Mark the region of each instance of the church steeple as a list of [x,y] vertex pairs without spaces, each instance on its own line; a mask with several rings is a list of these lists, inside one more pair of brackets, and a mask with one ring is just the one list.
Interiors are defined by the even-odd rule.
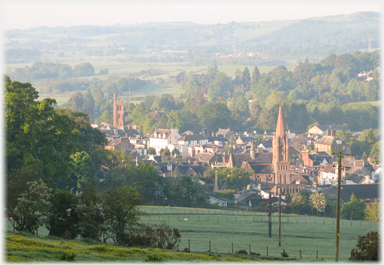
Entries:
[[276,136],[279,137],[283,137],[285,135],[284,124],[283,118],[281,105],[280,104],[279,110],[277,122],[276,131]]

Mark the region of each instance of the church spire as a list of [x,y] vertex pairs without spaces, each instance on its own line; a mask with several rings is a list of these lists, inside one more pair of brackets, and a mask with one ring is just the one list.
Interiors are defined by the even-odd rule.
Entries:
[[285,133],[284,126],[284,124],[282,112],[281,106],[280,104],[278,117],[277,121],[276,132],[276,134],[277,137],[283,137]]

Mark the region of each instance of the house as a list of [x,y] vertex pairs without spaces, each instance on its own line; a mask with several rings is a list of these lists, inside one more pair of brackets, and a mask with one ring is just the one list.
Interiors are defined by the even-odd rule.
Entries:
[[[352,194],[354,194],[355,195],[357,199],[362,200],[366,203],[370,203],[374,201],[375,200],[380,201],[380,195],[379,197],[380,188],[380,184],[355,184],[349,185],[345,184],[347,185],[341,185],[340,193],[340,197],[343,202],[349,202]],[[331,195],[337,196],[337,185],[333,185],[325,189],[324,193]]]
[[346,142],[342,139],[340,137],[336,136],[336,130],[327,130],[326,135],[314,143],[316,152],[323,151],[324,151],[330,154],[330,155],[335,154],[341,152],[345,154],[350,154],[350,144]]
[[316,125],[309,129],[308,132],[308,136],[311,137],[317,137],[326,135],[327,130],[339,130],[339,128],[334,124],[330,124],[332,125]]
[[322,165],[326,165],[327,163],[331,163],[334,161],[336,161],[335,158],[326,152],[323,152],[311,153],[308,151],[303,151],[302,153],[301,151],[301,156],[303,163],[304,166],[309,167],[317,167],[321,164]]
[[208,138],[203,134],[193,134],[191,135],[185,135],[180,138],[178,142],[180,152],[182,157],[185,158],[189,156],[192,157],[192,155],[189,155],[188,150],[189,147],[193,147],[197,145],[203,145],[208,143]]
[[219,206],[225,206],[226,208],[227,204],[227,201],[225,200],[220,199],[216,197],[210,195],[209,198],[208,202],[211,204],[215,204]]
[[108,143],[105,147],[105,149],[109,150],[113,150],[117,147],[119,147],[123,149],[126,153],[126,151],[135,150],[135,145],[131,144],[128,138],[129,137],[113,137]]
[[155,129],[154,133],[150,136],[149,141],[149,146],[155,149],[157,154],[160,154],[160,150],[165,148],[168,147],[169,151],[172,152],[175,148],[179,150],[179,142],[178,142],[181,137],[179,133],[177,128],[175,129],[162,129],[155,127]]
[[232,137],[233,133],[230,129],[231,128],[225,129],[223,129],[219,128],[216,134],[217,137],[221,137],[229,139],[231,135]]
[[266,141],[261,143],[256,147],[259,148],[263,148],[263,151],[266,152],[272,152],[272,141]]

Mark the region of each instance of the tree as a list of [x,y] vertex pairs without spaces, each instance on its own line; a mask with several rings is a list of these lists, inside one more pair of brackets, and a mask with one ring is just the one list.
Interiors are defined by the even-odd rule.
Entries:
[[77,179],[76,182],[78,190],[79,191],[80,191],[83,185],[88,182],[91,182],[93,177],[96,170],[95,171],[94,165],[89,154],[85,151],[81,151],[71,155],[70,158],[71,158],[71,162],[70,162],[73,167],[73,172]]
[[247,67],[246,66],[242,74],[242,83],[244,87],[245,90],[249,90],[251,85],[251,79],[249,71]]
[[230,116],[231,118],[231,112],[225,104],[221,103],[219,103],[207,102],[202,105],[197,112],[197,116],[201,119],[200,122],[201,126],[212,131],[217,131],[219,127],[220,128],[227,128],[231,121]]
[[376,142],[373,146],[370,152],[372,160],[372,162],[374,162],[375,163],[380,161],[380,147],[381,141]]
[[228,141],[228,142],[231,146],[235,146],[236,145],[236,141],[234,137],[232,136],[234,135],[231,135]]
[[314,193],[310,195],[310,199],[311,205],[316,211],[320,213],[324,213],[325,211],[326,205],[326,201],[325,196],[321,193]]
[[368,204],[367,208],[365,211],[365,220],[367,220],[371,222],[379,222],[380,210],[380,206],[379,202],[375,199],[373,203]]
[[131,228],[138,223],[139,210],[138,207],[142,200],[142,198],[135,188],[123,186],[110,191],[105,194],[103,202],[103,209],[105,216],[107,226],[108,230],[107,231],[108,235],[116,244],[121,245],[126,245],[128,241],[126,232]]
[[47,219],[46,222],[46,226],[49,231],[49,235],[52,236],[64,237],[68,239],[72,239],[76,238],[79,233],[78,223],[80,219],[77,209],[78,198],[70,191],[66,191],[57,189],[52,192],[52,196],[49,200],[50,202],[50,206],[48,209]]
[[24,84],[16,81],[11,82],[10,77],[5,77],[5,85],[6,90],[5,95],[6,102],[5,108],[6,142],[6,152],[7,160],[6,162],[7,174],[14,172],[17,170],[34,172],[35,176],[40,176],[44,182],[58,183],[65,180],[69,180],[69,176],[71,168],[67,160],[76,147],[78,138],[80,133],[76,127],[76,122],[66,115],[62,115],[53,108],[57,101],[48,98],[38,101],[38,92],[28,83]]
[[357,248],[351,250],[351,255],[349,259],[350,260],[373,260],[377,261],[378,260],[379,248],[379,243],[380,237],[378,233],[379,232],[375,232],[371,231],[373,232],[369,232],[364,236],[359,236],[358,238],[358,242],[356,246]]
[[166,146],[163,151],[164,152],[161,152],[162,161],[165,162],[171,161],[172,160],[170,151],[168,147],[169,146]]
[[347,203],[342,204],[341,210],[341,214],[342,218],[349,220],[364,220],[365,216],[365,212],[366,206],[363,200],[358,200],[354,194],[353,195],[352,193],[350,202],[345,202]]
[[88,184],[84,190],[79,198],[78,202],[77,209],[79,220],[78,224],[79,232],[82,238],[89,238],[101,241],[101,235],[103,231],[104,217],[101,207],[101,202],[99,196],[98,196],[94,187],[92,184]]
[[150,147],[148,149],[148,154],[151,155],[156,155],[156,150],[154,148]]
[[[36,181],[31,181],[26,183],[28,187],[26,191],[16,198],[16,204],[13,208],[10,203],[7,203],[7,215],[10,219],[13,227],[18,231],[22,231],[27,232],[34,234],[38,227],[43,225],[44,219],[46,216],[46,211],[49,204],[48,199],[50,190],[44,182],[41,179]],[[7,191],[10,192],[9,188]]]
[[256,88],[260,79],[260,74],[259,70],[257,66],[256,65],[252,74],[251,82],[251,86],[252,88]]
[[287,194],[285,198],[285,200],[289,203],[293,202],[292,201],[292,198],[289,192],[287,192]]

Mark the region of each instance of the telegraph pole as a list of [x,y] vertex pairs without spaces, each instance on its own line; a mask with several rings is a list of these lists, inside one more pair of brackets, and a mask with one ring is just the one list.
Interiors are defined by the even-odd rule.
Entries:
[[340,216],[340,199],[341,181],[341,158],[342,154],[343,153],[339,152],[338,159],[338,179],[337,192],[337,196],[336,223],[336,231],[335,250],[335,262],[339,261],[338,260],[339,246],[339,234]]
[[272,206],[271,191],[269,194],[269,207],[268,222],[268,235],[271,239],[272,225]]
[[281,246],[281,186],[280,184],[279,193],[279,238],[278,243],[279,241],[279,246]]

